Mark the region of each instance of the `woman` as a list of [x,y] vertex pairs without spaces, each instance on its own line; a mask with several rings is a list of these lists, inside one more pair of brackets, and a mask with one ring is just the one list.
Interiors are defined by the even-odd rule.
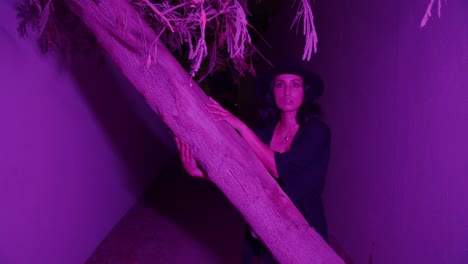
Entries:
[[[224,109],[213,100],[208,106],[209,112],[213,115],[215,120],[228,122],[232,127],[238,131],[273,177],[279,182],[283,189],[308,222],[323,238],[327,241],[327,228],[321,196],[324,185],[326,172],[328,165],[330,145],[330,132],[328,126],[318,120],[319,108],[315,101],[323,92],[324,87],[321,79],[315,74],[304,69],[297,63],[289,61],[281,64],[274,68],[269,78],[270,85],[261,110],[261,115],[264,126],[255,133],[239,119]],[[251,263],[253,256],[259,256],[262,263],[276,263],[269,252],[252,236],[251,232],[247,232],[246,243],[244,249],[244,263]],[[203,173],[197,166],[190,149],[184,143],[177,141],[184,167],[191,176],[204,177]]]

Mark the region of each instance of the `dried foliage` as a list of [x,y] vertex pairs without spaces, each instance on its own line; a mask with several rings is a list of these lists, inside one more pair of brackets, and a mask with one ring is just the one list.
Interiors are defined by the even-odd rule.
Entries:
[[98,47],[93,35],[84,28],[80,20],[75,14],[71,12],[67,5],[63,1],[45,0],[24,0],[23,4],[17,6],[17,15],[19,22],[18,31],[21,36],[27,36],[30,31],[37,32],[38,43],[43,52],[55,51],[60,50],[67,54],[68,51],[74,51],[78,50],[84,52],[90,52],[94,50]]
[[[192,76],[198,75],[198,81],[219,70],[233,70],[233,79],[238,79],[246,73],[255,74],[252,62],[252,54],[258,54],[263,57],[253,44],[250,35],[252,33],[257,34],[247,19],[247,0],[129,0],[142,17],[155,31],[162,42],[176,55]],[[45,52],[52,50],[77,50],[89,52],[99,47],[94,38],[83,26],[77,16],[71,12],[63,0],[24,0],[23,4],[17,6],[17,15],[20,20],[18,30],[22,36],[27,35],[30,27],[37,32],[40,47]],[[314,18],[309,0],[293,0],[298,6],[296,15],[290,28],[296,27],[297,32],[302,25],[302,32],[305,37],[305,46],[302,60],[310,60],[312,54],[316,52],[318,39],[314,23]],[[437,10],[439,18],[441,14],[442,0],[434,0],[430,0],[420,26],[424,27],[431,16],[435,1],[438,3]],[[149,67],[157,55],[155,41],[148,50],[146,62]],[[190,61],[189,65],[183,61]]]
[[[249,33],[248,27],[246,3],[235,0],[222,1],[218,0],[205,1],[201,0],[188,0],[153,2],[146,0],[135,0],[131,2],[158,34],[160,40],[171,50],[182,54],[187,53],[191,64],[189,72],[193,77],[201,68],[204,73],[201,78],[221,68],[232,66],[242,75],[246,72],[254,72],[250,57],[255,51]],[[149,65],[156,55],[151,50],[147,60]]]
[[303,21],[303,34],[305,37],[306,42],[302,59],[305,60],[305,59],[310,60],[312,53],[316,53],[317,51],[318,36],[317,35],[314,23],[314,17],[310,5],[309,0],[301,0],[299,4],[298,10],[293,22],[291,26],[291,30],[296,24],[298,30],[301,17]]
[[[253,54],[260,54],[252,43],[250,32],[256,32],[250,25],[247,19],[247,0],[130,0],[143,19],[154,29],[160,39],[174,54],[187,55],[179,59],[190,61],[189,73],[193,76],[198,73],[199,80],[221,69],[235,69],[234,80],[247,73],[255,74],[251,59]],[[77,31],[80,26],[79,18],[70,11],[64,1],[58,0],[24,0],[23,4],[17,7],[18,17],[20,21],[18,30],[22,36],[27,35],[29,27],[39,33],[38,38],[41,48],[44,52],[56,49],[65,50],[76,49],[90,51],[98,46],[92,35],[85,30]],[[292,26],[299,26],[299,20],[303,19],[303,33],[306,37],[306,45],[303,58],[309,60],[312,52],[316,52],[317,36],[313,22],[312,11],[308,0],[300,0],[297,14]],[[147,66],[149,67],[157,55],[155,41],[147,53]]]
[[[433,5],[435,0],[429,0],[429,3],[426,9],[426,11],[422,20],[420,24],[420,27],[424,27],[427,23],[432,14]],[[438,1],[438,5],[437,10],[438,16],[440,19],[441,14],[442,0],[436,0]]]

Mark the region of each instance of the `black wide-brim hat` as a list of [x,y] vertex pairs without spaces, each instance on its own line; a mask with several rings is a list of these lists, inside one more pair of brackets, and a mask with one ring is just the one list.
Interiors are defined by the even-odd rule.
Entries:
[[292,59],[288,58],[281,61],[273,67],[270,71],[259,74],[255,80],[255,84],[256,88],[262,97],[266,95],[269,90],[273,80],[277,76],[283,74],[294,74],[302,77],[304,85],[308,85],[312,90],[311,97],[313,97],[309,99],[315,100],[321,97],[324,91],[324,83],[322,79],[319,75],[314,72],[309,70],[302,65],[299,61]]

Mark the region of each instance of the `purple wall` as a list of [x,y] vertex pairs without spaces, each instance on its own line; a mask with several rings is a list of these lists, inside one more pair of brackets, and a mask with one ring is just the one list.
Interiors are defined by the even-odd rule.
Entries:
[[17,24],[13,1],[0,1],[0,121],[0,206],[2,213],[0,220],[0,263],[48,263],[52,264],[75,263],[84,263],[99,243],[134,203],[145,187],[154,177],[174,152],[160,142],[170,142],[167,132],[143,102],[105,60],[99,67],[96,58],[81,59],[71,58],[73,67],[69,69],[60,64],[59,56],[52,54],[45,56],[40,53],[33,39],[20,39],[16,32]]
[[[464,0],[449,0],[442,10],[442,19],[432,18],[426,28],[420,29],[418,25],[428,1],[355,1],[319,0],[315,9],[319,38],[319,53],[312,58],[311,66],[323,75],[328,88],[322,102],[333,136],[333,151],[325,196],[331,241],[355,263],[431,263],[468,263],[468,197],[465,193],[468,185],[468,115],[466,109],[468,102],[468,3]],[[167,133],[145,105],[108,63],[104,63],[104,69],[97,67],[94,58],[76,60],[70,70],[63,70],[55,56],[39,54],[33,41],[17,38],[15,13],[10,0],[0,2],[0,121],[0,206],[2,213],[0,220],[0,263],[83,263],[109,231],[134,203],[135,199],[172,154],[171,147],[160,142],[171,142]],[[270,38],[282,39],[272,42],[275,54],[292,50],[301,55],[303,41],[284,29],[292,19],[284,20],[281,15],[274,22]]]
[[[325,118],[330,125],[333,135],[333,151],[325,196],[331,239],[354,263],[434,263],[468,263],[468,138],[468,2],[461,0],[450,0],[443,6],[441,18],[433,17],[425,29],[418,28],[428,1],[317,1],[315,9],[319,38],[319,53],[312,58],[311,67],[323,74],[327,89],[322,101],[326,113]],[[288,47],[301,54],[302,42],[292,34],[278,31],[282,40],[274,43],[274,48]],[[284,39],[294,40],[285,44]]]

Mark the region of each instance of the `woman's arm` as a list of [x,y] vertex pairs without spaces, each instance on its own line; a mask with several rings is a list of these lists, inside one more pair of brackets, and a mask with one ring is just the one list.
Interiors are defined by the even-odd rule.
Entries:
[[276,168],[276,164],[274,156],[274,151],[270,147],[263,143],[251,129],[243,122],[228,111],[224,109],[221,105],[214,100],[210,98],[212,102],[208,106],[208,112],[214,115],[214,121],[225,121],[229,123],[233,128],[237,130],[269,172],[276,178],[279,178],[278,173]]

